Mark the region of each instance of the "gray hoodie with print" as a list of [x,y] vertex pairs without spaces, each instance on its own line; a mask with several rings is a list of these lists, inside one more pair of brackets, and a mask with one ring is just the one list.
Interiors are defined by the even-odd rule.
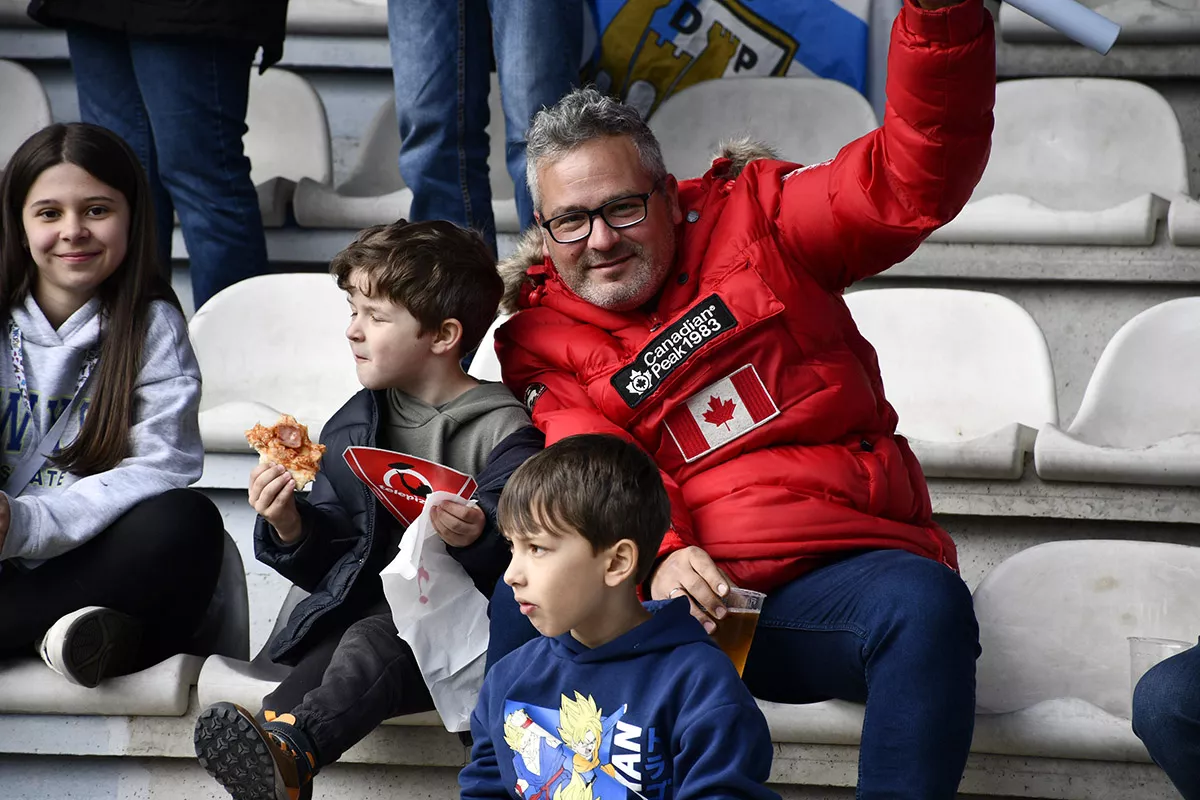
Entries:
[[[198,423],[201,378],[182,315],[167,302],[155,301],[149,310],[148,331],[134,390],[134,413],[128,456],[109,471],[85,477],[67,473],[47,462],[23,489],[10,489],[11,519],[0,560],[18,559],[23,566],[32,567],[83,544],[140,502],[168,490],[187,486],[199,478],[204,461]],[[14,367],[8,325],[0,326],[0,474],[3,482],[25,453],[33,449],[71,400],[87,351],[98,344],[100,336],[100,300],[92,299],[55,330],[30,294],[11,314],[23,337],[22,355],[33,419],[22,396]],[[68,421],[59,443],[68,445],[78,434],[97,381],[94,376],[83,386],[83,396]]]

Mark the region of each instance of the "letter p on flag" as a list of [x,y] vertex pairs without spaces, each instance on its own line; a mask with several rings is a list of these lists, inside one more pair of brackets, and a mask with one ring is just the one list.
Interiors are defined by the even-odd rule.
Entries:
[[771,420],[780,413],[753,366],[747,365],[694,394],[665,417],[665,425],[683,455],[686,462],[690,463]]

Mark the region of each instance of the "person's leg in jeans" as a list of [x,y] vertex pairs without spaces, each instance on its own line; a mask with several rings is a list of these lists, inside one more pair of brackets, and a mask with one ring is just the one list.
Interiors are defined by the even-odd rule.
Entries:
[[443,219],[476,230],[495,248],[495,229],[488,176],[488,141],[485,131],[488,121],[489,61],[487,57],[491,32],[485,0],[388,0],[388,24],[397,115],[401,141],[398,163],[401,175],[414,195],[408,217],[412,220]]
[[85,122],[105,127],[121,136],[133,149],[148,176],[154,206],[157,252],[164,275],[169,277],[174,210],[170,197],[159,176],[154,140],[150,119],[142,98],[131,56],[129,39],[125,34],[84,27],[67,29],[68,46],[76,83],[81,119]]
[[978,629],[969,591],[957,573],[933,561],[899,550],[868,552],[828,565],[768,593],[744,672],[744,681],[756,698],[783,703],[804,703],[835,698],[867,703],[861,741],[857,798],[950,800],[956,796],[973,734]]
[[1136,685],[1133,700],[1133,731],[1144,743],[1152,758],[1167,774],[1185,800],[1200,800],[1200,647],[1195,647],[1161,662],[1149,670]]
[[523,230],[534,223],[532,202],[525,178],[525,135],[532,118],[543,106],[552,106],[578,84],[582,48],[583,14],[582,0],[558,0],[551,2],[536,0],[488,0],[493,26],[493,40],[505,119],[507,168],[514,182],[518,216]]
[[268,272],[266,247],[257,195],[250,177],[250,164],[243,147],[251,65],[255,51],[252,45],[199,38],[130,38],[130,49],[135,76],[153,129],[160,176],[178,213],[188,251],[195,308],[199,308],[212,295],[241,280]]
[[35,644],[56,620],[84,606],[103,606],[127,614],[144,624],[141,651],[134,660],[133,669],[148,666],[183,650],[202,619],[214,592],[223,552],[223,522],[218,510],[205,496],[191,490],[175,489],[141,502],[90,541],[27,572],[6,563],[0,581],[0,656],[33,655]]

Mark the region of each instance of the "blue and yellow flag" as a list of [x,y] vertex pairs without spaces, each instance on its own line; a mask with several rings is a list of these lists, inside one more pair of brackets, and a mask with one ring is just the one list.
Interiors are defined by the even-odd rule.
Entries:
[[667,97],[700,81],[726,77],[761,76],[815,76],[838,80],[862,92],[866,89],[869,0],[590,0],[600,40],[587,75],[600,89],[620,97],[649,117]]

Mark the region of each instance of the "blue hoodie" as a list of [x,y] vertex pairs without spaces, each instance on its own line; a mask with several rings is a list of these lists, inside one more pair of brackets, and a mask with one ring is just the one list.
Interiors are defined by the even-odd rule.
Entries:
[[606,644],[591,650],[569,635],[533,640],[500,660],[487,675],[472,720],[473,749],[471,761],[460,774],[461,798],[512,798],[520,800],[680,800],[730,798],[779,799],[764,786],[770,770],[773,749],[766,720],[730,662],[691,616],[686,598],[646,604],[653,618]]

